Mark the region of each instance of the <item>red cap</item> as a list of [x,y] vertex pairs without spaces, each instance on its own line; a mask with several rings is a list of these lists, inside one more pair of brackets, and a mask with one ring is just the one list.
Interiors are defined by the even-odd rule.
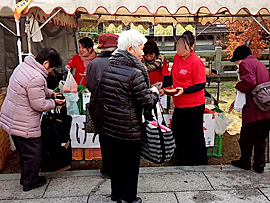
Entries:
[[117,47],[117,40],[119,36],[112,33],[107,33],[100,35],[98,38],[99,44],[98,48],[104,48],[113,47]]

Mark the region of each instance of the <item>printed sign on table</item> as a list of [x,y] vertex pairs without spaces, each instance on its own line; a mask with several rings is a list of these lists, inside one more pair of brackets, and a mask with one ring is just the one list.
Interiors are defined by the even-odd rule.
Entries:
[[99,137],[99,135],[96,136],[94,144],[93,142],[92,142],[94,134],[95,133],[86,133],[84,129],[85,115],[75,115],[71,117],[73,118],[72,122],[70,134],[71,138],[71,147],[74,148],[100,148]]

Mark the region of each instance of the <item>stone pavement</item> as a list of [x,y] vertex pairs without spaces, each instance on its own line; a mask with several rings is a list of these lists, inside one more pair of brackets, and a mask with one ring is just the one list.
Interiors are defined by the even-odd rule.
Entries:
[[[242,203],[252,202],[256,203],[265,202],[270,202],[270,164],[268,164],[264,173],[260,174],[250,171],[241,170],[227,164],[223,168],[217,165],[186,167],[174,166],[176,167],[154,167],[140,168],[138,195],[142,198],[144,203],[188,203],[193,202],[197,203],[212,202],[223,202]],[[54,173],[43,173],[46,177],[48,182],[45,186],[28,192],[23,192],[22,187],[19,183],[20,174],[0,174],[0,202],[7,203],[13,202],[42,203],[48,202],[53,203],[87,203],[105,203],[112,202],[109,197],[110,193],[110,180],[104,178],[99,174],[99,170],[85,170],[81,171],[69,171]]]

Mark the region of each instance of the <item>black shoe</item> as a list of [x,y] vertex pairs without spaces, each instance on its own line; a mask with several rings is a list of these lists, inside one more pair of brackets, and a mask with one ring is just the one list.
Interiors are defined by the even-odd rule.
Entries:
[[260,173],[260,174],[264,172],[264,166],[262,165],[254,165],[253,163],[253,168],[255,172]]
[[231,164],[236,167],[247,170],[251,170],[251,164],[247,162],[243,162],[239,160],[235,161],[232,161]]
[[128,202],[124,200],[118,200],[117,203],[142,203],[142,199],[139,197],[137,197],[136,200],[132,201],[133,202]]
[[38,180],[37,183],[31,186],[23,186],[23,191],[29,191],[36,188],[40,187],[46,184],[46,182],[47,182],[45,177],[44,176],[40,176],[39,178],[38,176]]

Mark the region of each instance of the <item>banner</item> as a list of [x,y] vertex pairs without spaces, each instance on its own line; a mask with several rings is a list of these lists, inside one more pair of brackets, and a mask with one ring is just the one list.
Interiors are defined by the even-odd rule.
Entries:
[[21,13],[26,7],[30,4],[31,0],[23,0],[19,2],[16,4],[16,5],[14,13],[14,18],[18,20],[20,19]]
[[92,142],[93,140],[94,133],[88,133],[84,130],[85,126],[84,121],[85,123],[85,115],[73,115],[72,118],[72,124],[70,132],[71,142],[71,147],[74,148],[100,148],[99,139],[99,135],[97,135],[94,141],[94,143]]

